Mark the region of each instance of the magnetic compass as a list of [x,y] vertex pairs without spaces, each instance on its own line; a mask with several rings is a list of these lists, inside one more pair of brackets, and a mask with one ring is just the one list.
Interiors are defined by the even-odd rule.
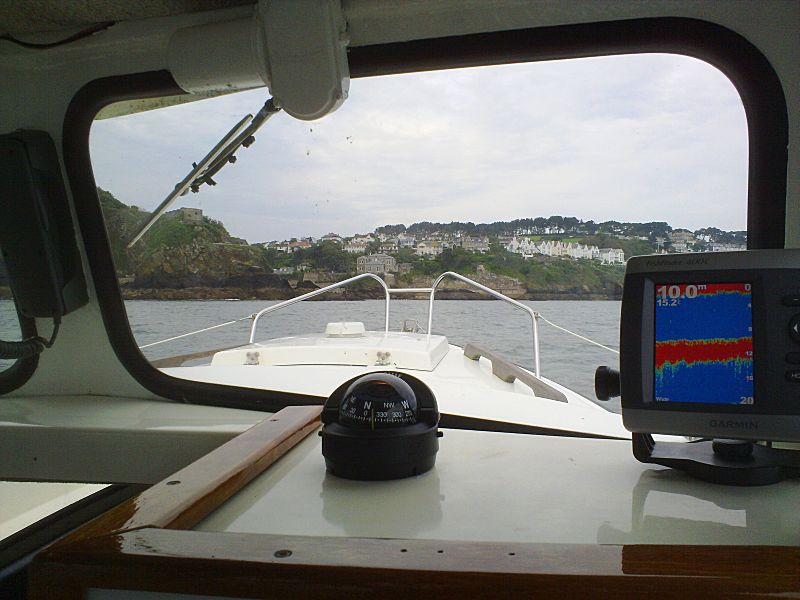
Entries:
[[339,422],[354,427],[380,429],[412,424],[416,422],[417,414],[417,399],[409,384],[395,376],[381,373],[362,377],[348,387],[339,406]]
[[349,479],[372,480],[394,479],[416,475],[429,470],[434,466],[440,434],[438,430],[439,413],[435,398],[430,389],[419,380],[406,374],[379,372],[355,378],[340,386],[328,399],[323,410],[322,451],[328,471],[335,475]]

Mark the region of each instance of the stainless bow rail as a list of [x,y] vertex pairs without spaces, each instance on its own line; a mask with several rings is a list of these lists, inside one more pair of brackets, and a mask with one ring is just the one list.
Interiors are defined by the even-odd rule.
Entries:
[[[441,282],[446,278],[451,277],[524,311],[531,317],[533,342],[534,370],[535,377],[540,377],[538,322],[539,319],[559,330],[618,355],[620,351],[607,346],[555,324],[527,306],[477,282],[454,272],[445,272],[434,281],[431,287],[417,288],[391,288],[377,275],[370,273],[363,274],[338,282],[266,308],[255,314],[141,346],[142,349],[234,324],[249,319],[253,321],[250,331],[249,344],[255,343],[255,335],[258,322],[262,316],[274,312],[291,305],[325,293],[337,288],[344,287],[359,280],[370,279],[376,280],[384,290],[385,300],[385,320],[384,329],[387,334],[389,330],[389,313],[391,295],[410,294],[430,294],[429,303],[427,337],[431,337],[433,322],[433,309],[436,292]],[[176,366],[175,361],[179,359],[187,360],[203,357],[228,348],[157,360],[159,367]]]
[[389,318],[390,290],[388,286],[381,278],[374,274],[370,273],[365,273],[330,285],[307,293],[266,308],[255,314],[251,328],[249,339],[249,343],[254,344],[257,325],[262,316],[282,309],[289,306],[328,292],[335,289],[349,285],[357,281],[370,278],[378,281],[385,291],[385,332],[389,332]]
[[534,365],[534,373],[536,377],[540,377],[539,341],[537,320],[539,316],[537,312],[517,301],[475,281],[454,272],[445,272],[438,277],[431,286],[430,293],[428,327],[428,336],[431,335],[433,319],[433,311],[435,295],[437,289],[440,283],[446,278],[450,277],[463,282],[498,299],[506,302],[517,308],[521,309],[530,315],[532,324],[532,334]]
[[475,281],[454,272],[445,272],[434,281],[431,287],[423,288],[391,288],[377,275],[370,273],[362,274],[333,284],[266,308],[255,314],[250,332],[249,343],[254,343],[258,322],[262,316],[325,293],[335,289],[347,286],[357,281],[370,278],[379,282],[385,291],[385,333],[389,332],[390,295],[430,293],[428,317],[427,337],[431,337],[433,321],[433,309],[436,291],[441,282],[448,277],[456,279],[526,312],[531,316],[533,337],[534,375],[540,377],[539,343],[537,322],[538,314],[530,308],[517,301]]

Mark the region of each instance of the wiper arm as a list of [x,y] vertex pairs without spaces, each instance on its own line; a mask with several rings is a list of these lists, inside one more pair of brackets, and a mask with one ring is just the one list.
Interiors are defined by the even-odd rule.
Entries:
[[180,182],[174,188],[154,211],[152,215],[139,231],[133,236],[126,247],[131,248],[149,229],[178,197],[186,194],[190,189],[194,192],[198,192],[201,185],[205,184],[213,186],[217,183],[212,179],[225,165],[236,161],[234,154],[240,147],[248,148],[255,140],[254,133],[274,114],[282,109],[273,98],[270,98],[255,117],[249,114],[239,121],[212,149],[199,163],[193,163],[193,168],[187,176]]
[[252,115],[248,114],[229,131],[199,163],[193,163],[193,169],[173,190],[154,211],[149,219],[143,226],[132,238],[126,247],[131,248],[149,229],[178,197],[185,194],[195,180],[202,175],[214,159],[221,155],[228,143],[247,127],[252,120]]

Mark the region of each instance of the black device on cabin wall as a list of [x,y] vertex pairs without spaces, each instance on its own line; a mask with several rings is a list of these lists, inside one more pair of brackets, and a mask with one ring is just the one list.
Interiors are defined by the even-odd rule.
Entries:
[[87,293],[56,147],[50,135],[42,131],[21,130],[0,136],[0,247],[8,275],[9,283],[18,309],[23,316],[56,319],[88,303]]

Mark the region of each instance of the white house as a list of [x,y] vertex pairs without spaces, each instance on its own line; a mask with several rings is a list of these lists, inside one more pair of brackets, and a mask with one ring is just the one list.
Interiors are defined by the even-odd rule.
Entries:
[[413,248],[416,242],[415,236],[406,235],[402,235],[397,237],[397,244],[399,248]]
[[520,238],[515,236],[509,241],[503,244],[505,249],[510,252],[520,254],[524,257],[530,257],[541,252],[535,243],[529,238],[524,237]]
[[343,251],[353,254],[361,254],[366,253],[368,244],[364,241],[358,241],[354,239],[345,243],[343,247]]
[[444,248],[441,242],[437,240],[423,240],[418,243],[415,249],[415,253],[419,256],[437,256],[443,252]]
[[337,234],[333,233],[329,233],[320,237],[319,240],[320,242],[327,241],[331,241],[339,244],[343,243],[343,238]]
[[622,249],[614,248],[604,248],[599,250],[599,257],[602,264],[624,264],[625,262],[624,252]]
[[735,251],[741,251],[746,250],[746,246],[740,244],[720,243],[710,243],[710,251],[714,252]]
[[599,257],[600,249],[596,246],[591,246],[585,245],[568,243],[566,250],[567,255],[574,259],[586,259],[591,260]]

